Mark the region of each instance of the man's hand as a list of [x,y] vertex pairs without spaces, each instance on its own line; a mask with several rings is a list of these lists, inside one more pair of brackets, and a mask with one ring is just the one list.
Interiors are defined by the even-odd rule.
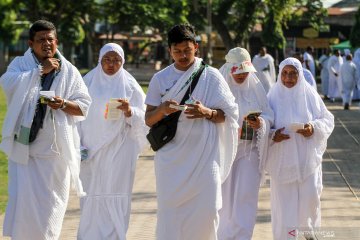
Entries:
[[173,100],[168,100],[159,105],[159,111],[163,113],[163,115],[170,115],[170,114],[178,111],[180,110],[170,107],[171,103],[173,105],[179,105],[179,103],[177,101]]
[[305,137],[309,137],[313,135],[314,131],[313,126],[310,124],[308,123],[304,125],[304,129],[300,129],[296,131],[298,133],[304,136]]
[[53,101],[48,101],[47,105],[51,108],[55,110],[59,109],[63,104],[64,100],[65,99],[60,98],[62,97],[56,96],[52,98],[55,100]]
[[42,74],[47,74],[53,70],[53,69],[57,70],[60,66],[59,60],[55,58],[49,58],[45,59],[42,63],[41,61],[42,69]]
[[186,114],[188,119],[206,118],[210,118],[212,113],[212,110],[206,107],[199,101],[195,101],[195,103],[193,104],[185,104],[189,107],[184,111],[184,114]]
[[272,140],[275,142],[280,142],[291,138],[290,137],[288,134],[283,134],[282,132],[285,128],[284,126],[283,128],[277,129],[275,132],[274,136]]

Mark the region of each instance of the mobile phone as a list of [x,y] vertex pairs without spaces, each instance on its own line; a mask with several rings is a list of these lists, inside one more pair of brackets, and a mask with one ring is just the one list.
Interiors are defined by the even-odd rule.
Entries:
[[51,97],[45,96],[40,96],[40,101],[42,104],[46,104],[50,102],[55,102],[55,99]]
[[187,106],[185,105],[178,105],[170,104],[169,107],[175,109],[183,111],[187,109]]

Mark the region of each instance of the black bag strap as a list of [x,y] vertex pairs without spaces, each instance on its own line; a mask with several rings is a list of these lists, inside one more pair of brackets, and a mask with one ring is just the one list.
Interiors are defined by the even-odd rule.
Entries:
[[194,90],[203,71],[206,65],[203,60],[200,67],[201,68],[199,68],[194,77],[184,96],[180,103],[180,105],[183,105],[188,98],[189,94],[192,88]]
[[[183,105],[188,98],[190,91],[195,88],[200,77],[206,65],[202,60],[202,62],[200,68],[199,68],[194,77],[183,98],[181,101],[180,105]],[[182,112],[183,111],[177,111],[173,113],[172,113],[165,117],[166,118],[168,119],[173,118],[174,120],[179,118]]]

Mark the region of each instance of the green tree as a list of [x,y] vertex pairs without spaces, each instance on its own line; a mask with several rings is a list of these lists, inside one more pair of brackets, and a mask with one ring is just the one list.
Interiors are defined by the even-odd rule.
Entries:
[[0,0],[0,38],[3,42],[7,44],[13,42],[15,42],[19,37],[21,33],[23,26],[21,25],[17,15],[16,12],[13,1],[9,0]]
[[[214,28],[221,37],[226,49],[228,50],[240,44],[244,44],[249,36],[258,16],[261,11],[263,4],[261,0],[245,0],[241,1],[233,0],[213,0],[211,6],[212,23]],[[203,27],[207,25],[206,14],[208,9],[206,8],[207,0],[192,0],[192,6],[189,18],[192,23],[200,29],[204,29]]]
[[[100,20],[106,25],[107,34],[111,39],[117,32],[126,33],[131,36],[139,34],[141,35],[148,30],[151,30],[152,32],[162,34],[165,39],[165,34],[170,27],[177,23],[182,23],[187,22],[188,8],[187,0],[176,1],[158,0],[134,0],[130,1],[124,0],[105,0],[100,6],[103,15]],[[140,43],[138,49],[133,54],[135,61],[138,62],[139,57],[145,48],[146,48],[151,44],[155,43],[150,40]],[[117,11],[112,10],[117,8]]]
[[72,46],[77,45],[83,41],[85,37],[85,31],[86,27],[89,23],[89,16],[98,16],[95,1],[91,0],[76,1],[68,0],[57,1],[53,0],[52,1],[28,0],[18,0],[14,2],[13,8],[20,12],[18,19],[20,15],[31,22],[41,19],[45,19],[53,22],[57,28],[59,41],[64,45],[64,54],[67,58],[71,57]]
[[[283,35],[283,28],[286,27],[290,20],[295,19],[303,21],[317,29],[323,23],[322,20],[326,10],[322,8],[321,0],[303,0],[299,1],[293,0],[244,0],[240,1],[234,0],[212,0],[212,22],[215,29],[220,35],[227,50],[239,45],[245,45],[256,23],[262,24],[263,29],[262,38],[264,43],[270,47],[281,48],[285,47],[285,39]],[[206,17],[206,4],[208,0],[189,0],[192,4],[191,13],[189,19],[200,28],[207,24]]]
[[355,23],[353,27],[352,28],[350,36],[350,42],[353,48],[358,47],[360,47],[360,6],[355,16]]

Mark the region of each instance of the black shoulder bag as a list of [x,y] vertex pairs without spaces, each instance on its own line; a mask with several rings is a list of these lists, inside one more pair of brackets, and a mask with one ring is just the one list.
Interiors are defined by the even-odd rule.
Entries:
[[[155,124],[150,128],[149,132],[146,136],[153,150],[156,151],[162,147],[167,143],[173,139],[176,133],[178,120],[181,114],[181,111],[177,111],[167,116]],[[197,83],[205,67],[205,63],[202,62],[200,67],[194,77],[183,98],[180,105],[183,105],[188,98],[191,89],[195,89]]]

